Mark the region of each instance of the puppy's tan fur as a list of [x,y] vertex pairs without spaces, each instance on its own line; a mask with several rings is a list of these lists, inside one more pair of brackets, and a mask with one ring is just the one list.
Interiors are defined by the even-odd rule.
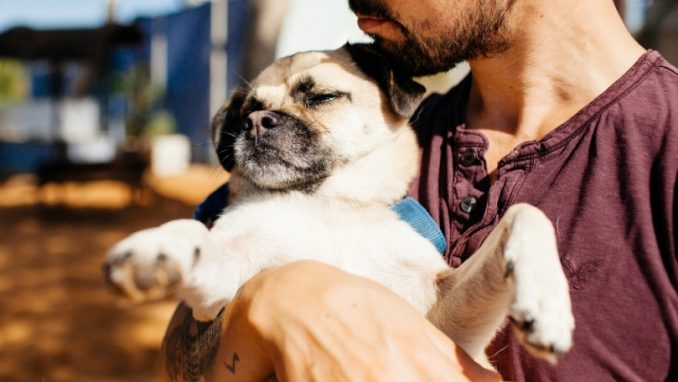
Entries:
[[[550,360],[570,349],[573,326],[567,283],[560,267],[552,225],[538,209],[524,204],[511,207],[482,248],[458,269],[449,269],[436,249],[391,211],[391,205],[405,195],[418,168],[417,140],[407,120],[422,89],[395,74],[364,47],[346,47],[335,51],[301,53],[278,61],[262,73],[248,88],[239,91],[215,119],[214,138],[222,164],[233,171],[236,195],[210,231],[197,221],[179,220],[132,235],[109,251],[108,279],[127,294],[141,298],[174,290],[192,309],[196,319],[211,320],[244,282],[261,270],[301,259],[322,261],[382,283],[407,300],[476,359],[482,360],[484,348],[509,316],[530,349]],[[180,282],[166,274],[180,273]]]

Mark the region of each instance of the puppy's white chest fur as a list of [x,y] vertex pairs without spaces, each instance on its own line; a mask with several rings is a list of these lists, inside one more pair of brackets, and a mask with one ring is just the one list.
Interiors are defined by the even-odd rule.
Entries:
[[219,237],[220,245],[237,247],[238,252],[251,256],[254,263],[266,258],[266,268],[303,259],[310,259],[332,264],[355,274],[367,277],[388,286],[413,304],[424,315],[435,300],[435,276],[447,267],[441,256],[430,242],[417,234],[386,205],[363,206],[319,196],[312,196],[297,192],[281,195],[261,195],[245,199],[226,211],[217,221],[212,229],[212,236]]

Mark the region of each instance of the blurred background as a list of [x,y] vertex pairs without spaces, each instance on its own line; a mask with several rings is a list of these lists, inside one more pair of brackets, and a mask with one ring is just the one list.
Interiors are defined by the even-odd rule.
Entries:
[[[347,41],[365,40],[344,0],[11,0],[0,0],[0,381],[154,381],[159,365],[159,345],[176,302],[164,300],[135,307],[118,299],[105,289],[99,269],[108,248],[131,232],[177,218],[190,217],[196,204],[228,178],[215,161],[209,141],[209,119],[237,85],[251,79],[274,58],[302,50],[335,48]],[[615,1],[629,28],[644,46],[659,50],[671,63],[678,64],[678,0],[621,0]],[[468,68],[462,64],[453,71],[424,80],[431,90],[444,91],[464,75]]]

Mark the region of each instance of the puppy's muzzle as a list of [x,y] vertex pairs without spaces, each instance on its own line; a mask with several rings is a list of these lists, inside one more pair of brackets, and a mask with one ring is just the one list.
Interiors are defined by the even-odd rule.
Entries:
[[264,136],[269,130],[280,126],[282,122],[282,119],[280,115],[271,111],[256,111],[249,114],[243,124],[243,129],[256,141]]

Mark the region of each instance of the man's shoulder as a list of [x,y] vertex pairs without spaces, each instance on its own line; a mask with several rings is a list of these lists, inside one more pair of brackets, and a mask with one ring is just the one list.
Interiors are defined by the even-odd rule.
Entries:
[[[647,91],[661,95],[674,95],[678,94],[678,69],[670,63],[659,53],[655,51],[648,51],[646,58],[650,68],[639,82],[638,87],[641,91]],[[668,100],[674,107],[678,107],[678,103],[674,103],[675,99]]]
[[645,68],[637,73],[634,84],[618,94],[616,98],[599,116],[598,120],[604,125],[611,125],[620,138],[631,137],[637,143],[647,140],[645,147],[658,149],[678,137],[678,73],[677,69],[656,52],[648,52],[645,62]]
[[659,56],[658,60],[656,61],[656,65],[662,73],[668,76],[668,78],[674,82],[674,84],[678,82],[678,68],[672,64],[668,62],[665,58],[658,54]]

